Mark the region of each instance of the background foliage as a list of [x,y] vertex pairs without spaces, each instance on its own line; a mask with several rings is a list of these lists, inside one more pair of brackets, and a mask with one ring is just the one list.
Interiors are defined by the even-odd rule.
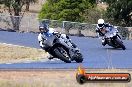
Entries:
[[0,4],[4,4],[6,8],[7,8],[10,15],[11,21],[12,21],[13,29],[17,31],[19,30],[20,22],[23,16],[25,11],[21,11],[24,9],[22,9],[24,5],[26,5],[26,9],[28,12],[30,3],[36,2],[38,0],[0,0]]
[[39,18],[42,19],[44,18],[49,19],[59,20],[63,21],[61,20],[70,21],[75,21],[80,22],[84,21],[84,17],[82,16],[84,13],[86,9],[88,9],[93,8],[95,4],[95,0],[47,0],[47,1],[43,6],[41,11],[39,15]]
[[[115,25],[124,26],[132,26],[132,0],[101,0],[107,3],[108,7],[106,10],[100,10],[98,7],[96,1],[98,0],[47,0],[42,7],[42,8],[39,14],[39,19],[49,19],[56,20],[67,21],[82,22],[93,23],[97,23],[97,20],[100,18],[102,18],[106,20],[106,21],[111,23]],[[19,16],[22,10],[22,8],[25,4],[26,5],[26,9],[28,12],[30,3],[38,1],[36,0],[0,0],[0,4],[5,4],[6,8],[7,7],[10,14],[11,15]]]
[[106,16],[108,20],[117,25],[126,26],[132,26],[132,0],[105,0],[109,6],[107,9]]
[[81,22],[96,23],[99,18],[102,18],[106,20],[106,21],[111,23],[115,25],[126,26],[132,26],[132,0],[101,0],[107,3],[108,7],[106,10],[100,10],[97,5],[96,0],[47,0],[47,2],[43,5],[42,9],[39,14],[39,18],[42,19],[43,19],[61,20],[68,21]]

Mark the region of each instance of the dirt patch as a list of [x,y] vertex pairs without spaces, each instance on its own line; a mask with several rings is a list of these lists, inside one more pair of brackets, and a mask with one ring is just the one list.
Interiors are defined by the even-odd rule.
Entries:
[[[131,87],[132,83],[132,82],[126,83],[86,83],[82,85],[78,84],[75,77],[76,75],[76,70],[35,70],[27,71],[23,71],[19,70],[21,71],[0,71],[0,87],[92,87],[90,86],[95,87]],[[105,71],[105,72],[109,72],[110,74],[111,70],[113,72],[128,72],[132,74],[132,72],[128,70],[122,70],[114,69],[110,70],[112,69],[108,69],[106,70]],[[92,69],[94,70],[89,69],[88,71],[87,69],[87,72],[91,72],[95,73],[100,72],[104,72],[103,68],[102,70],[96,69],[97,70]]]
[[0,42],[0,63],[16,62],[18,62],[30,60],[39,60],[43,58],[47,58],[48,54],[48,52],[47,54],[44,50],[33,48],[21,46],[10,45],[6,44],[1,44]]

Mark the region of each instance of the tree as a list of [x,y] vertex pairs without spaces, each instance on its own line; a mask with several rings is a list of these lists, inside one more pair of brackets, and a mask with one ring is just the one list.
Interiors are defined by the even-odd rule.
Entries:
[[108,7],[106,15],[109,20],[114,21],[112,22],[118,24],[116,25],[128,26],[132,26],[132,0],[105,0],[109,5],[109,7]]
[[[2,1],[2,4],[4,4],[7,8],[10,15],[14,30],[19,30],[20,21],[22,17],[19,16],[23,16],[24,14],[22,14],[22,9],[24,5],[26,5],[27,4],[27,1],[28,1],[28,3],[35,2],[36,0],[4,0]],[[25,13],[23,12],[23,13]]]
[[37,0],[26,0],[26,11],[30,11],[29,10],[30,3],[33,3],[39,1]]
[[43,6],[41,12],[39,14],[39,18],[42,19],[50,19],[59,20],[63,21],[61,20],[69,21],[73,21],[82,22],[84,19],[85,18],[81,15],[83,14],[85,9],[88,9],[93,7],[95,3],[95,0],[47,0],[47,1]]
[[0,0],[0,4],[2,4],[4,0]]
[[96,24],[98,19],[102,18],[104,15],[105,10],[100,10],[96,8],[92,8],[90,9],[86,9],[83,15],[84,18],[86,19],[83,21],[91,24]]

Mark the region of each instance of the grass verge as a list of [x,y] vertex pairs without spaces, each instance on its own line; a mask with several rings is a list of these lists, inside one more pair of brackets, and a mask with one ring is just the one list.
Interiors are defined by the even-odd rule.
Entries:
[[[0,87],[131,87],[132,83],[132,82],[126,83],[128,82],[124,83],[119,82],[113,83],[107,82],[109,83],[104,82],[98,83],[100,82],[95,82],[85,83],[82,85],[81,85],[77,83],[75,75],[76,75],[76,70],[36,70],[38,71],[34,70],[29,70],[31,71],[0,71]],[[86,71],[90,72],[89,71],[94,73],[99,72],[103,72],[104,70],[99,70],[101,69],[92,70],[90,69]],[[127,70],[122,70],[114,69],[114,71],[119,72],[130,72],[128,73],[132,74],[132,72]],[[111,71],[111,69],[107,69],[107,70],[104,71],[107,71],[109,74]],[[113,72],[113,69],[112,70]]]
[[0,43],[0,63],[16,62],[20,62],[30,60],[34,61],[35,60],[39,60],[43,58],[47,58],[48,55],[49,54],[44,51],[40,49],[32,48],[28,47],[18,46],[13,45],[5,44]]

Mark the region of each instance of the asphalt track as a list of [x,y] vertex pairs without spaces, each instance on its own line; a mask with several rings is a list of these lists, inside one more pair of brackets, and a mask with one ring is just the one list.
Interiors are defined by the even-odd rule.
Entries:
[[[113,49],[112,47],[108,46],[103,47],[101,44],[100,40],[96,38],[81,37],[71,36],[72,41],[77,44],[81,51],[83,55],[84,59],[83,63],[81,64],[86,68],[125,68],[123,69],[127,68],[131,69],[132,67],[132,41],[128,40],[125,40],[123,41],[127,49],[126,50],[118,49]],[[76,68],[80,65],[79,64],[75,62],[69,63],[65,63],[62,61],[54,59],[55,60],[42,59],[42,60],[35,62],[28,62],[18,63],[10,64],[12,63],[4,64],[0,64],[0,69],[67,69]],[[39,48],[39,45],[37,39],[37,35],[39,34],[29,33],[24,33],[10,32],[0,31],[0,43],[5,43],[18,45],[30,47]]]

